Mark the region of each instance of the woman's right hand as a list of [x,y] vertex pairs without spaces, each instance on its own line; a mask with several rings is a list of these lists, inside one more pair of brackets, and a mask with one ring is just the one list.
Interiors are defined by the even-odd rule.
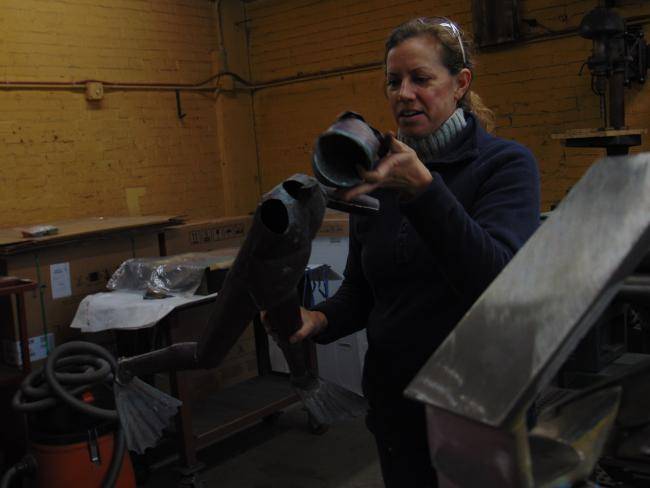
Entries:
[[339,194],[344,200],[348,201],[361,195],[369,193],[378,188],[391,188],[397,190],[406,198],[412,198],[426,190],[433,180],[431,172],[418,157],[416,151],[396,138],[393,133],[389,132],[384,137],[389,146],[389,152],[382,157],[373,170],[367,171],[361,167],[357,168],[364,182],[352,188],[345,190],[340,190]]
[[[323,331],[327,326],[327,317],[321,312],[308,310],[301,306],[300,309],[302,323],[301,327],[289,338],[289,343],[297,343],[314,336]],[[268,319],[268,315],[266,311],[262,311],[260,316],[263,326],[269,335],[274,336],[274,332]]]

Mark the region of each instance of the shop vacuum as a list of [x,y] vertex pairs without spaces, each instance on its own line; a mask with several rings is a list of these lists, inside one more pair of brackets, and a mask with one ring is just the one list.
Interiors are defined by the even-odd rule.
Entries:
[[62,358],[59,352],[65,345],[54,350],[43,367],[28,374],[12,401],[12,407],[26,415],[28,434],[27,455],[5,473],[0,482],[0,488],[21,487],[20,478],[28,486],[36,488],[102,487],[135,488],[136,484],[134,472],[126,446],[125,435],[118,418],[113,387],[113,373],[116,367],[115,359],[103,347],[88,343],[75,343],[83,345],[74,349],[74,355]]

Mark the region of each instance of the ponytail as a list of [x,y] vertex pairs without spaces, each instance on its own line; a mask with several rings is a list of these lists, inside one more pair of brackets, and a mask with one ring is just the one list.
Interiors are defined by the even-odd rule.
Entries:
[[493,133],[496,126],[496,122],[494,112],[486,106],[479,95],[472,90],[469,90],[461,100],[459,106],[466,111],[473,113],[476,118],[484,129],[489,133]]

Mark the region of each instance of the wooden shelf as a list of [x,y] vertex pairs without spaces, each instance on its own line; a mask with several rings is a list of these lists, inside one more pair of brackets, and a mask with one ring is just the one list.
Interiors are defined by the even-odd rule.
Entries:
[[52,222],[47,223],[58,228],[58,233],[40,237],[23,237],[20,228],[0,228],[0,256],[7,256],[23,252],[32,251],[52,246],[96,239],[109,238],[115,235],[148,232],[160,233],[170,226],[182,223],[182,219],[171,216],[139,216],[135,217],[98,217]]
[[630,128],[626,129],[619,129],[607,128],[603,129],[585,128],[580,129],[571,129],[561,133],[551,134],[551,139],[563,140],[589,138],[599,138],[643,135],[647,134],[647,129],[634,129]]
[[647,133],[647,129],[622,129],[600,128],[598,129],[574,129],[563,132],[564,133],[551,134],[552,139],[561,140],[564,146],[570,148],[603,148],[607,149],[607,154],[611,156],[627,155],[630,147],[642,145],[642,135]]
[[36,289],[38,287],[37,283],[30,280],[20,279],[18,283],[13,284],[5,286],[0,286],[0,296],[4,296],[13,294],[22,293]]
[[38,283],[30,280],[10,277],[2,277],[4,285],[0,287],[0,296],[14,296],[16,304],[20,349],[23,361],[23,370],[19,375],[11,374],[11,368],[7,371],[0,372],[0,384],[13,384],[20,381],[24,375],[31,371],[31,365],[29,345],[29,338],[27,328],[25,306],[23,294],[28,291],[34,290],[38,288]]
[[251,425],[298,401],[298,397],[292,390],[288,377],[270,374],[250,379],[211,394],[203,401],[192,403],[192,427],[197,449],[203,448],[241,429]]

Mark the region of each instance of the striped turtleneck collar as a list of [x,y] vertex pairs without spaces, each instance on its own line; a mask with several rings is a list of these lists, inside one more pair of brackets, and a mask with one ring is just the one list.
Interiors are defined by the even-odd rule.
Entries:
[[436,131],[429,135],[421,138],[410,137],[404,135],[398,130],[397,138],[416,151],[419,159],[424,163],[430,162],[435,159],[442,153],[449,144],[467,125],[463,110],[458,107],[452,114]]

